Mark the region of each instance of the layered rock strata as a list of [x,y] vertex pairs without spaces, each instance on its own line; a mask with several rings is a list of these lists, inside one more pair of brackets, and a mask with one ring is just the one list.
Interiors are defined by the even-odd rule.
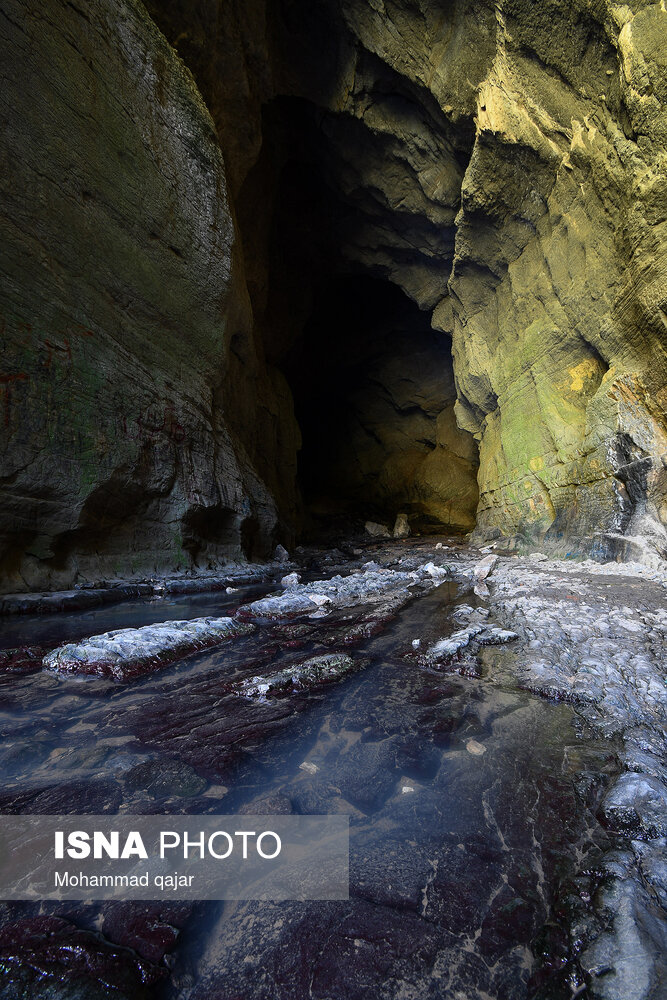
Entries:
[[[255,126],[231,145],[242,200],[268,178],[280,196],[296,187],[307,197],[314,238],[304,263],[304,222],[286,224],[284,211],[243,237],[264,267],[254,299],[260,327],[277,357],[285,335],[284,306],[291,304],[291,338],[308,308],[309,287],[296,303],[285,290],[321,267],[318,258],[352,271],[358,269],[398,284],[432,319],[434,328],[452,336],[459,427],[475,435],[480,451],[478,523],[481,535],[501,532],[558,549],[654,560],[665,552],[665,314],[665,80],[667,17],[661,4],[559,3],[441,4],[427,0],[366,4],[350,0],[313,7],[295,0],[266,8],[257,0],[252,15],[229,17],[221,7],[154,3],[150,9],[196,72],[224,140],[231,109],[242,105]],[[277,269],[283,297],[275,295],[268,277],[276,233],[288,249]],[[242,32],[236,63],[222,71],[220,52],[229,52],[233,30]],[[216,23],[213,43],[204,37],[208,17]],[[262,134],[258,112],[261,105],[269,131]],[[257,164],[244,174],[249,152]]]
[[[7,97],[3,105],[2,346],[1,585],[8,590],[69,586],[75,580],[218,564],[225,559],[266,555],[280,539],[288,544],[300,522],[296,459],[301,437],[293,409],[334,396],[328,376],[331,331],[319,306],[336,294],[349,296],[352,313],[367,293],[350,291],[350,278],[399,287],[437,331],[429,342],[414,324],[396,341],[390,324],[354,331],[363,348],[361,386],[339,428],[337,468],[347,469],[344,498],[391,520],[400,509],[429,523],[515,537],[517,543],[657,562],[667,552],[666,166],[666,12],[658,3],[561,2],[439,3],[434,0],[216,1],[138,0],[95,0],[84,10],[51,0],[37,12],[22,0],[11,0],[2,11]],[[320,341],[306,376],[294,363]],[[303,458],[317,450],[317,432],[308,426]]]
[[[288,473],[296,455],[290,419],[276,419],[287,393],[279,377],[259,361],[254,347],[243,274],[221,150],[212,121],[190,74],[137,0],[96,0],[84,9],[56,0],[39,7],[11,0],[1,11],[5,99],[3,103],[0,338],[3,360],[0,376],[0,493],[0,586],[6,590],[65,585],[74,580],[214,563],[226,558],[268,554],[280,534],[277,502],[268,481]],[[234,428],[225,414],[235,411]]]

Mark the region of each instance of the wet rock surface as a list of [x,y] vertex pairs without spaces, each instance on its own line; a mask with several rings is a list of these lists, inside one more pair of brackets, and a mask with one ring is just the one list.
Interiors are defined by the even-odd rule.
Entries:
[[626,838],[626,849],[607,852],[597,866],[597,875],[571,928],[569,960],[573,963],[573,983],[588,984],[591,997],[659,997],[667,987],[665,952],[664,844],[667,788],[663,782],[667,757],[667,673],[665,667],[665,634],[667,630],[667,576],[662,568],[631,565],[554,562],[537,553],[530,558],[502,560],[491,579],[490,610],[518,631],[522,641],[512,670],[520,685],[548,698],[573,703],[579,716],[614,744],[620,767],[624,769],[611,783],[599,806],[598,816],[611,833]]
[[279,564],[277,562],[226,567],[224,573],[193,572],[130,583],[125,581],[99,581],[93,584],[81,585],[75,590],[8,594],[0,595],[0,615],[45,615],[66,611],[79,611],[136,598],[165,595],[206,593],[223,590],[232,591],[234,587],[260,584],[272,578]]
[[[267,800],[295,811],[340,810],[353,816],[358,855],[348,907],[229,906],[202,919],[199,952],[144,910],[126,924],[79,912],[22,915],[69,922],[19,925],[16,911],[4,913],[6,990],[32,995],[140,995],[158,982],[141,949],[162,934],[178,965],[165,990],[177,997],[246,993],[245,931],[257,930],[257,996],[466,996],[583,995],[658,1000],[664,980],[665,555],[667,551],[665,76],[665,3],[392,0],[388,2],[89,0],[5,1],[0,11],[3,75],[0,241],[1,453],[0,581],[10,593],[0,611],[18,617],[0,637],[0,756],[4,811],[213,811]],[[33,667],[56,648],[108,633],[221,615],[257,628],[215,651],[150,646],[154,658],[78,659],[99,673],[76,683]],[[286,577],[297,520],[297,453],[302,442],[302,486],[324,460],[323,489],[388,543],[304,554],[296,581],[223,574],[224,561],[273,557]],[[475,539],[514,554],[539,539],[549,551],[637,559],[648,571],[521,560],[389,540],[399,513],[411,529],[476,527]],[[158,944],[148,960],[165,972]]]
[[335,682],[365,665],[367,661],[360,658],[355,659],[347,654],[338,654],[332,653],[310,658],[287,667],[275,674],[270,674],[266,677],[256,676],[244,681],[239,688],[239,693],[248,698],[258,698],[263,699],[302,690],[309,690]]
[[[255,628],[218,648],[200,650],[126,686],[95,675],[76,684],[45,671],[0,673],[2,812],[175,813],[345,813],[351,817],[351,899],[340,903],[272,903],[178,904],[50,904],[42,914],[14,903],[1,911],[4,994],[51,998],[134,996],[203,1000],[243,996],[284,1000],[405,996],[568,1000],[575,993],[588,998],[658,1000],[664,985],[666,870],[663,704],[654,689],[664,667],[663,621],[667,596],[659,571],[621,573],[621,567],[500,558],[480,581],[491,560],[456,543],[414,538],[367,543],[333,553],[304,549],[269,601],[308,600],[288,615],[253,614],[258,603],[251,587],[161,600],[164,615],[218,603],[239,626],[248,617]],[[86,613],[69,628],[85,628],[86,614],[124,614],[122,606]],[[56,627],[57,618],[20,618],[21,623]],[[127,615],[151,614],[154,597],[141,609],[129,603]],[[549,664],[549,684],[545,686],[532,664]],[[590,655],[606,668],[583,670]],[[489,588],[485,599],[473,592],[481,581]]]
[[151,987],[164,977],[166,971],[141,961],[136,954],[111,945],[92,932],[78,928],[58,917],[43,916],[19,921],[0,929],[0,984],[5,996],[63,997],[69,1000],[100,999],[116,995],[127,1000],[150,997]]
[[78,644],[68,644],[58,648],[43,658],[43,668],[63,674],[94,674],[120,681],[129,680],[158,668],[199,649],[209,647],[251,632],[252,625],[225,618],[205,618],[156,624],[136,629],[122,629],[92,637]]

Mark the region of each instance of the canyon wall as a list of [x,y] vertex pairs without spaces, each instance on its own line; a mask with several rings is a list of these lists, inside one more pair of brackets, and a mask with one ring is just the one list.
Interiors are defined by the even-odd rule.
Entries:
[[[661,4],[603,0],[470,2],[466,0],[148,0],[93,0],[84,11],[61,0],[47,0],[37,11],[23,0],[8,0],[1,13],[7,99],[3,105],[2,325],[0,562],[5,590],[266,555],[277,541],[291,542],[305,515],[295,479],[300,436],[293,405],[318,425],[309,400],[319,395],[327,408],[327,344],[338,335],[317,308],[333,281],[371,280],[401,289],[435,330],[409,340],[367,324],[373,359],[349,408],[359,434],[347,430],[318,453],[312,426],[301,426],[313,463],[326,465],[329,447],[356,503],[407,508],[412,518],[460,529],[477,524],[476,539],[509,536],[508,544],[656,560],[667,552],[667,254],[667,14]],[[294,358],[314,357],[308,392]]]
[[667,80],[667,14],[661,4],[509,4],[498,14],[496,51],[476,97],[476,139],[462,188],[455,258],[449,284],[452,305],[455,366],[459,391],[458,418],[480,441],[480,482],[479,529],[500,528],[507,533],[520,532],[567,552],[582,546],[605,558],[616,554],[655,561],[666,550],[666,429],[667,163],[665,104]]
[[296,416],[302,432],[302,448],[299,459],[300,485],[317,533],[333,515],[344,524],[361,514],[392,526],[397,512],[407,513],[413,531],[471,531],[477,502],[477,451],[473,436],[458,429],[454,411],[456,400],[450,338],[431,328],[429,311],[421,311],[396,285],[377,279],[349,276],[339,279],[316,300],[315,308],[286,372],[296,400]]
[[[151,572],[269,553],[283,531],[276,501],[279,479],[295,468],[296,432],[285,382],[262,361],[253,343],[252,321],[221,151],[210,116],[190,74],[139,2],[94,0],[83,9],[60,0],[49,0],[39,6],[8,0],[1,12],[4,81],[0,232],[2,372],[0,376],[0,583],[4,589],[64,585],[80,579]],[[289,490],[282,498],[283,516],[290,517]]]
[[[276,93],[307,104],[317,135],[309,143],[337,206],[332,227],[338,268],[356,268],[398,284],[432,319],[434,328],[452,336],[458,427],[474,436],[479,446],[477,538],[510,537],[510,545],[535,544],[557,551],[658,560],[667,553],[666,355],[667,303],[667,125],[664,112],[667,83],[667,14],[662,3],[560,2],[444,3],[437,0],[340,0],[316,5],[290,0],[255,8],[254,66],[265,51],[263,76],[246,69],[244,89],[211,70],[211,48],[195,12],[205,8],[219,33],[229,29],[228,4],[188,5],[153,1],[153,12],[206,87],[213,87],[220,135],[229,127],[222,96],[233,92],[251,120],[258,100],[269,106]],[[248,81],[261,78],[265,90],[260,98]],[[301,107],[299,135],[306,134]]]

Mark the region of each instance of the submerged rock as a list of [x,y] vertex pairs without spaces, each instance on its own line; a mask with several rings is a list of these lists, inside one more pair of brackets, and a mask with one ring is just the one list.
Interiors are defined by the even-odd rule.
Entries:
[[234,637],[245,635],[253,630],[253,626],[227,617],[219,618],[208,617],[184,621],[173,621],[132,629],[115,630],[62,646],[45,656],[43,662],[44,668],[63,674],[92,674],[120,681],[130,680],[164,666],[196,650],[216,645]]
[[83,929],[57,916],[38,916],[11,922],[0,929],[0,993],[5,997],[30,997],[36,1000],[49,1000],[56,997],[68,1000],[82,1000],[86,997],[103,999],[112,995],[120,1000],[147,1000],[154,986],[167,975],[167,969],[144,960],[127,948],[115,946],[99,934]]
[[319,766],[312,762],[308,761],[304,761],[299,765],[299,769],[309,774],[313,775],[319,772]]
[[133,790],[145,792],[154,798],[175,797],[192,797],[201,793],[207,786],[207,781],[199,776],[192,767],[182,761],[153,759],[141,762],[133,767],[123,775],[126,785]]
[[0,651],[0,674],[9,673],[15,673],[19,674],[36,672],[41,670],[44,651],[41,647],[33,646],[24,646],[17,648]]
[[272,675],[252,677],[242,683],[237,692],[247,697],[264,699],[268,696],[277,696],[310,689],[334,682],[366,665],[368,661],[360,658],[356,659],[347,654],[333,653],[313,657],[285,668]]

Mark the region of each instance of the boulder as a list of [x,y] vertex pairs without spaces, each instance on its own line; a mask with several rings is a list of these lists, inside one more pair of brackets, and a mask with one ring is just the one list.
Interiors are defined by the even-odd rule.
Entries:
[[367,521],[365,524],[365,529],[366,533],[375,538],[390,538],[391,534],[387,526],[373,521]]
[[394,539],[403,539],[409,537],[411,532],[407,515],[403,513],[399,513],[396,518],[392,534]]

